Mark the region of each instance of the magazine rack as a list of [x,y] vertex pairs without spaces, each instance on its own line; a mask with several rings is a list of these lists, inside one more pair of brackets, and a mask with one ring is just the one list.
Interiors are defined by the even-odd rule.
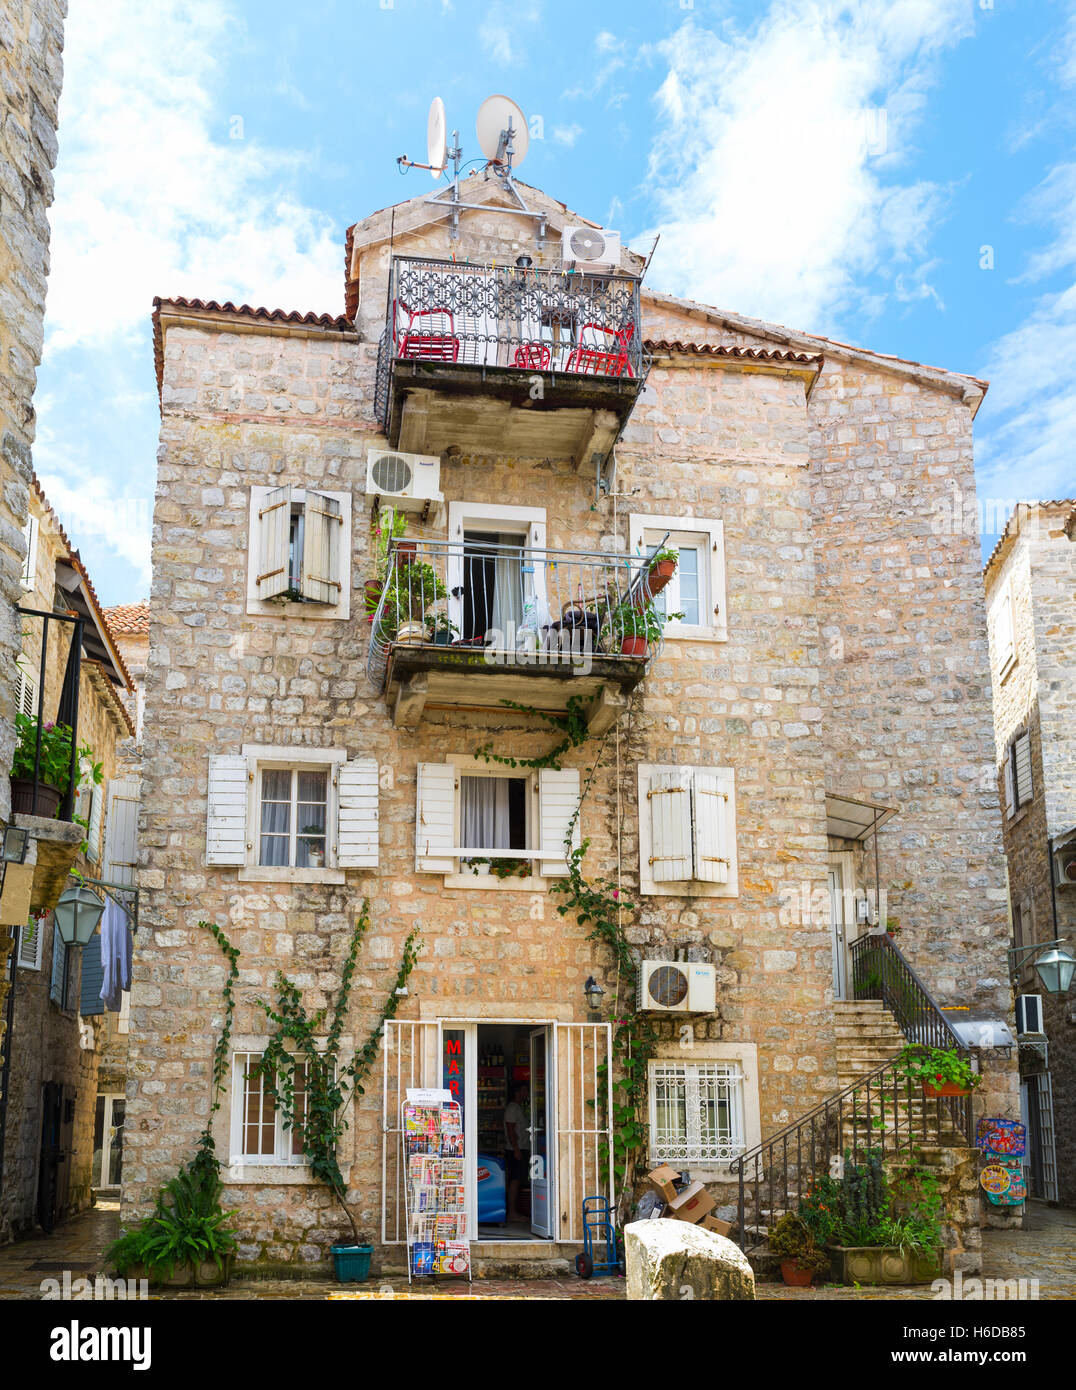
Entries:
[[414,1278],[444,1275],[472,1275],[466,1199],[465,1144],[460,1104],[447,1098],[450,1092],[408,1090],[402,1108],[405,1175],[405,1203],[409,1285]]

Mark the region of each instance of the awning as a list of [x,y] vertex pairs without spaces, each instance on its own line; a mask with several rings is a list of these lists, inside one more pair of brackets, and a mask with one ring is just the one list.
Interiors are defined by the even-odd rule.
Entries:
[[827,832],[829,836],[858,841],[865,840],[875,830],[897,814],[897,808],[870,801],[827,792],[826,799]]

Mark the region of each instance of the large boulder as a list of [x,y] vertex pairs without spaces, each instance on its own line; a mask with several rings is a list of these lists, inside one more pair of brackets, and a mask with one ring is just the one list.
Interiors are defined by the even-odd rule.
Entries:
[[699,1300],[746,1301],[756,1299],[753,1269],[739,1248],[727,1238],[682,1221],[673,1219],[652,1219],[629,1224],[624,1229],[627,1282],[626,1296],[630,1300]]

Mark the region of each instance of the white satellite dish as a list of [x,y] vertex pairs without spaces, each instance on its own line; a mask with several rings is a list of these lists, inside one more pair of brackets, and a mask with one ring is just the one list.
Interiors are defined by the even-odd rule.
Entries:
[[435,97],[431,103],[428,116],[427,135],[427,144],[428,162],[431,167],[431,175],[434,180],[438,179],[446,165],[446,118],[444,105],[441,97]]
[[529,148],[529,131],[526,116],[516,102],[503,95],[492,95],[483,102],[479,110],[476,122],[476,132],[480,148],[489,161],[503,161],[504,155],[502,136],[511,123],[513,129],[512,140],[513,149],[512,162],[513,169],[518,168],[525,158]]

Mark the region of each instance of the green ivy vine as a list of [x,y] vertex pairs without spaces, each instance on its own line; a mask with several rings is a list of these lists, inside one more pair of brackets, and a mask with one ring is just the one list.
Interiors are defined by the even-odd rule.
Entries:
[[[319,1036],[330,1010],[325,1008],[308,1015],[299,988],[278,970],[276,977],[276,1008],[259,998],[255,1001],[277,1030],[254,1068],[280,1110],[285,1131],[294,1131],[314,1177],[327,1185],[347,1219],[356,1245],[362,1243],[346,1198],[346,1186],[337,1158],[338,1145],[348,1127],[346,1109],[355,1096],[364,1094],[364,1083],[374,1064],[385,1023],[396,1014],[400,996],[415,965],[421,947],[416,930],[407,937],[394,985],[367,1040],[346,1064],[339,1064],[340,1044],[358,956],[370,919],[369,900],[364,901],[352,934],[327,1034]],[[297,1063],[305,1065],[305,1087],[302,1107],[296,1108],[294,1069]]]
[[542,720],[564,735],[561,741],[552,749],[536,758],[518,759],[500,755],[492,751],[492,743],[487,743],[476,750],[474,757],[514,768],[562,770],[560,760],[571,749],[581,746],[590,736],[587,726],[586,707],[590,700],[577,696],[567,699],[565,712],[552,713],[518,703],[509,699],[502,699],[500,703],[513,710]]

